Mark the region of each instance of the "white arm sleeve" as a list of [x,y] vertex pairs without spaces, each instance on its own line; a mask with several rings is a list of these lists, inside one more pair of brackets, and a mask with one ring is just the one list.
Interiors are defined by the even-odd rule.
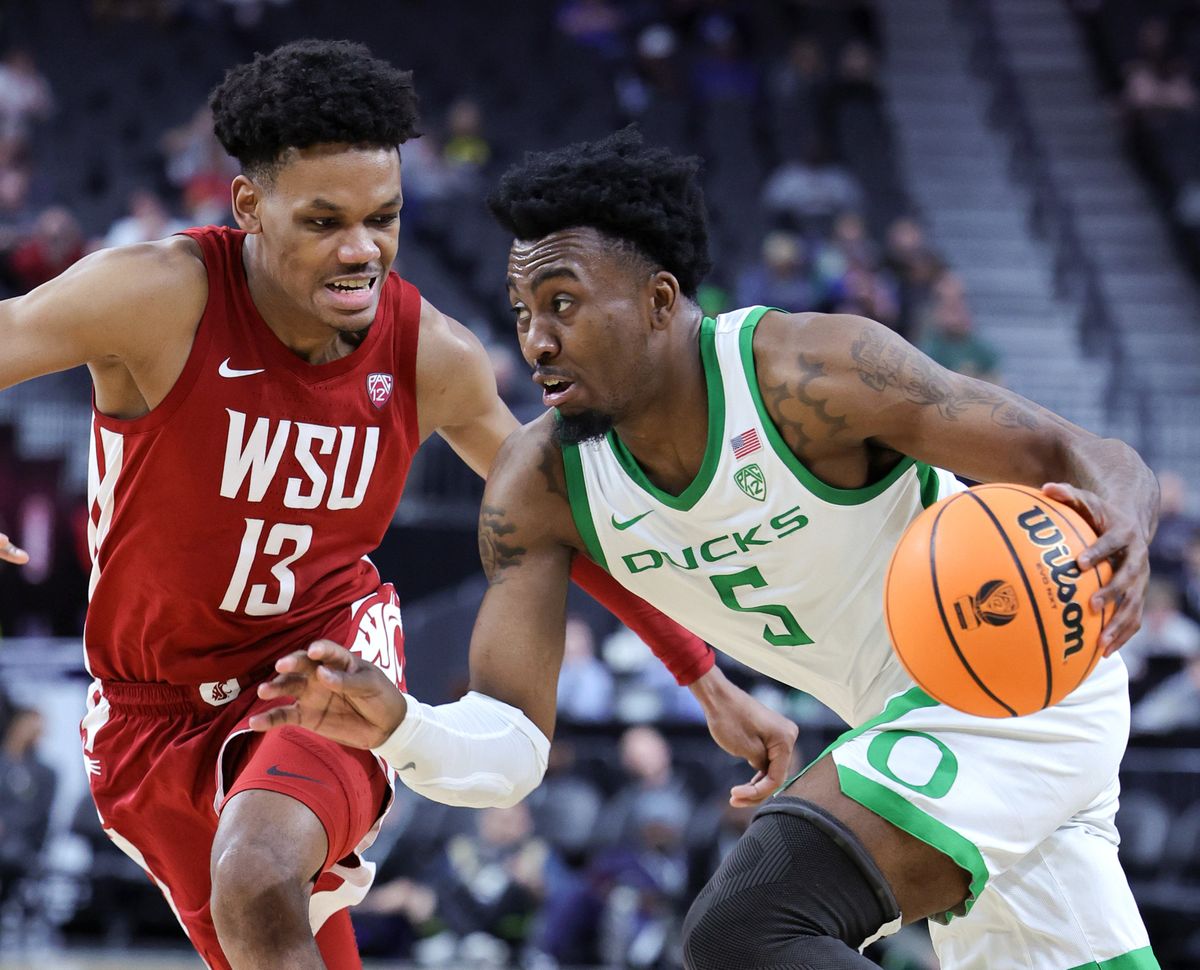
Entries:
[[521,710],[473,690],[457,702],[435,706],[427,705],[406,694],[407,713],[397,730],[372,751],[389,763],[406,786],[427,798],[450,805],[473,807],[506,807],[516,804],[539,785],[546,770],[550,741]]

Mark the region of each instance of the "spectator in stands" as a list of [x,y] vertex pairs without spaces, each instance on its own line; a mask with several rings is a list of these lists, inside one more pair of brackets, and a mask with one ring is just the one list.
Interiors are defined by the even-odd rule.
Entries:
[[975,333],[973,321],[962,280],[956,273],[944,272],[935,285],[933,303],[927,324],[923,326],[918,337],[918,347],[938,363],[950,370],[993,382],[999,383],[999,355],[991,345]]
[[50,810],[57,785],[55,771],[38,758],[37,747],[44,729],[44,720],[40,712],[32,708],[18,707],[12,711],[0,743],[0,909],[9,900],[20,881],[27,873],[36,872],[38,857],[46,837]]
[[[437,902],[437,914],[455,944],[458,961],[454,965],[478,966],[483,965],[507,966],[510,957],[535,944],[536,922],[543,900],[548,893],[565,893],[571,882],[570,873],[549,845],[534,834],[530,810],[523,802],[507,808],[486,808],[475,814],[476,832],[455,836],[448,842],[443,858],[431,879]],[[446,936],[438,942],[428,941],[426,949],[445,948]],[[423,913],[429,907],[424,899]]]
[[746,47],[737,22],[723,11],[713,11],[702,18],[699,30],[702,46],[693,68],[690,87],[693,95],[702,106],[718,102],[736,102],[751,105],[757,101],[761,88],[761,79],[756,62],[747,55]]
[[4,137],[0,135],[0,215],[16,216],[24,214],[31,182],[31,168],[29,147],[25,138],[15,135]]
[[162,239],[188,227],[187,223],[173,216],[162,199],[149,188],[137,188],[130,194],[128,214],[116,220],[110,227],[100,244],[100,249]]
[[28,139],[34,121],[47,119],[53,113],[55,102],[49,81],[38,71],[35,61],[29,51],[19,48],[12,48],[0,60],[0,139],[15,138],[23,141]]
[[1181,585],[1183,596],[1182,604],[1184,612],[1195,621],[1200,622],[1200,533],[1190,538],[1184,550],[1183,565],[1181,576]]
[[633,60],[618,73],[615,80],[615,92],[618,106],[624,120],[630,122],[640,119],[651,106],[661,101],[682,98],[683,84],[680,76],[677,35],[672,28],[664,24],[653,24],[641,30],[637,37]]
[[896,330],[899,319],[899,301],[893,284],[889,279],[868,265],[853,263],[846,270],[836,288],[833,306],[834,312],[866,316]]
[[562,35],[580,46],[591,49],[609,59],[617,59],[623,52],[623,31],[626,21],[625,14],[619,6],[607,0],[565,0],[559,7],[555,17],[556,27]]
[[159,145],[164,157],[165,173],[169,182],[180,192],[190,225],[226,224],[231,217],[229,183],[238,171],[236,163],[224,150],[214,135],[211,111],[206,104],[197,109],[189,120],[167,131],[160,140]]
[[689,817],[693,804],[692,796],[674,766],[671,750],[660,730],[648,724],[629,727],[621,737],[619,744],[619,760],[627,780],[607,805],[597,833],[597,841],[606,844],[633,844],[637,838],[639,804],[664,794],[672,800],[684,818]]
[[914,336],[918,311],[932,298],[934,285],[945,269],[943,262],[927,241],[923,228],[913,217],[903,216],[893,221],[887,228],[883,264],[896,282],[899,305],[899,314],[895,328],[900,335],[911,341]]
[[1200,728],[1200,653],[1191,658],[1183,669],[1167,678],[1133,706],[1131,717],[1131,731],[1164,734],[1180,731],[1192,731]]
[[1153,575],[1146,590],[1142,626],[1121,651],[1129,672],[1131,696],[1136,700],[1151,690],[1168,675],[1176,673],[1190,658],[1200,654],[1200,624],[1184,615],[1180,610],[1180,593],[1169,580]]
[[1173,54],[1167,21],[1160,17],[1152,17],[1143,22],[1139,30],[1138,57],[1126,66],[1122,103],[1130,111],[1143,117],[1167,116],[1195,109],[1197,102],[1197,94],[1188,70],[1187,62]]
[[16,296],[22,294],[58,275],[84,255],[84,236],[81,228],[70,210],[63,206],[52,206],[41,213],[27,236],[17,238],[13,246],[0,254],[0,275]]
[[1161,495],[1161,508],[1158,529],[1149,549],[1151,568],[1154,576],[1176,585],[1182,585],[1186,549],[1191,541],[1200,536],[1200,520],[1188,510],[1187,484],[1183,476],[1173,471],[1166,470],[1158,473]]
[[738,277],[735,296],[737,306],[767,305],[795,312],[821,309],[827,296],[826,288],[817,274],[805,242],[797,233],[776,229],[763,238],[759,260],[745,268]]
[[862,200],[861,190],[851,174],[832,159],[824,142],[813,138],[803,157],[785,161],[768,176],[762,188],[761,203],[764,209],[779,225],[824,238],[830,230],[837,213],[847,210],[859,210]]
[[594,633],[588,623],[578,616],[569,616],[566,625],[565,649],[557,687],[557,703],[559,715],[568,720],[583,722],[607,721],[612,718],[614,685],[612,673],[604,662],[597,656]]
[[478,103],[468,98],[460,98],[452,103],[448,109],[446,123],[446,137],[443,148],[443,157],[448,165],[459,172],[464,178],[473,180],[486,166],[492,155],[491,146],[484,133],[482,111]]

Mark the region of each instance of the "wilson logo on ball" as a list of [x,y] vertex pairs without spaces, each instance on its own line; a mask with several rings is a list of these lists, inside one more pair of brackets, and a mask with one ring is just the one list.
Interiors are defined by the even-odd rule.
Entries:
[[1049,572],[1042,571],[1043,582],[1054,586],[1056,599],[1062,606],[1064,660],[1083,648],[1083,609],[1076,599],[1076,585],[1080,575],[1080,569],[1062,533],[1043,509],[1035,506],[1017,517],[1018,523],[1032,542],[1043,549],[1042,562]]
[[1001,580],[990,580],[982,585],[974,596],[967,595],[956,600],[953,606],[960,627],[964,630],[972,630],[984,623],[994,626],[1004,626],[1011,622],[1018,612],[1019,602],[1015,589],[1008,583]]

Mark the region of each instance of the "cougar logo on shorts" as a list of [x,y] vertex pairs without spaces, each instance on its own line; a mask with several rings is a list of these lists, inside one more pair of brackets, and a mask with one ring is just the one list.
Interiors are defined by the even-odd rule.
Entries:
[[954,610],[960,626],[964,630],[976,629],[982,622],[993,626],[1004,626],[1013,620],[1019,608],[1019,603],[1016,592],[1010,584],[1001,580],[992,580],[983,584],[974,596],[964,596],[955,601]]
[[367,393],[372,404],[377,408],[382,408],[391,397],[393,388],[393,374],[376,372],[367,375]]
[[199,689],[201,697],[206,703],[214,707],[226,705],[240,695],[240,683],[234,678],[219,682],[209,682],[200,685]]

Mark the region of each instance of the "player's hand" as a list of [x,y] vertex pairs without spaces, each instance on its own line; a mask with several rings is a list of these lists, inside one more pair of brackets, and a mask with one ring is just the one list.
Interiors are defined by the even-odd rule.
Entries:
[[736,757],[744,759],[758,771],[748,783],[735,786],[730,790],[730,805],[745,807],[759,804],[785,783],[798,730],[797,725],[768,708],[731,683],[715,665],[690,687],[704,709],[710,733],[721,748]]
[[258,696],[263,699],[292,698],[291,703],[252,716],[248,723],[252,730],[264,732],[288,725],[300,726],[342,744],[363,749],[377,747],[394,732],[406,715],[406,701],[392,681],[377,667],[329,640],[318,640],[302,651],[293,652],[275,661],[276,676],[258,686]]
[[29,560],[29,556],[27,552],[17,546],[5,535],[0,532],[0,561],[4,561],[19,565],[26,564]]
[[1041,487],[1046,495],[1071,507],[1085,518],[1097,533],[1098,540],[1077,557],[1080,570],[1090,569],[1106,559],[1112,564],[1113,573],[1108,582],[1093,595],[1090,606],[1098,612],[1113,606],[1113,612],[1102,630],[1101,643],[1105,656],[1109,656],[1125,644],[1140,627],[1149,575],[1149,541],[1143,526],[1135,515],[1087,490],[1063,483],[1047,483]]

